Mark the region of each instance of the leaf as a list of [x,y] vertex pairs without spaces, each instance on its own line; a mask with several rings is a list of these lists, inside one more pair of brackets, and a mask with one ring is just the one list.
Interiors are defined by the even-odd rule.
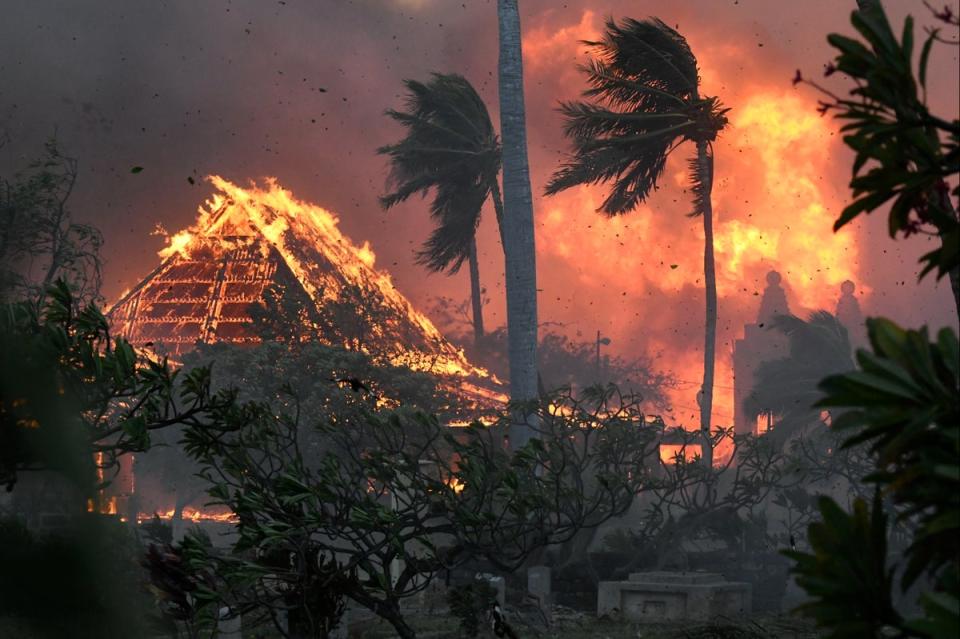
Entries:
[[130,173],[132,174],[136,174],[140,173],[144,170],[142,166],[135,166],[130,169]]
[[922,48],[918,68],[919,81],[922,87],[926,88],[926,78],[928,62],[933,43],[935,42],[938,33],[938,29],[932,29]]
[[845,225],[863,212],[871,212],[880,206],[885,202],[894,196],[896,192],[892,190],[872,193],[855,201],[844,209],[838,219],[835,221],[833,229],[836,232]]

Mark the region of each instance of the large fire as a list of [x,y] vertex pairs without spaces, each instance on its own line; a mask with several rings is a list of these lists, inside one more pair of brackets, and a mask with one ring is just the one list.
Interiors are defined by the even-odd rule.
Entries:
[[358,246],[340,232],[336,215],[318,206],[299,200],[269,177],[262,186],[241,187],[216,175],[207,178],[216,191],[200,209],[196,224],[169,237],[159,256],[164,260],[159,270],[125,296],[110,310],[111,321],[134,345],[159,344],[185,350],[197,341],[256,342],[251,329],[250,307],[260,302],[266,287],[288,272],[288,283],[301,288],[317,306],[341,299],[348,287],[363,290],[369,303],[378,305],[378,322],[368,327],[368,341],[387,353],[391,363],[443,375],[480,378],[490,377],[486,370],[470,365],[462,351],[452,346],[429,320],[395,289],[389,274],[375,267],[376,255],[367,241]]
[[[843,193],[835,189],[843,151],[835,123],[818,115],[812,103],[791,90],[788,77],[732,83],[719,71],[747,55],[735,45],[708,44],[700,51],[705,95],[718,94],[731,109],[729,126],[715,144],[716,176],[713,193],[716,269],[719,304],[716,378],[714,392],[713,424],[733,425],[732,346],[746,323],[754,322],[768,271],[779,270],[793,313],[802,316],[815,309],[835,310],[841,281],[856,281],[862,297],[870,294],[859,273],[859,248],[852,232],[832,234],[832,223],[844,204]],[[679,386],[669,391],[674,421],[691,429],[700,421],[696,398],[703,372],[703,232],[701,219],[686,217],[692,207],[685,161],[692,149],[682,147],[669,161],[658,192],[630,215],[609,219],[595,212],[606,190],[603,185],[572,190],[550,198],[541,198],[537,205],[539,270],[544,275],[542,313],[581,329],[584,310],[596,313],[595,323],[613,338],[614,348],[651,353],[661,368],[675,373]],[[530,59],[531,82],[547,82],[559,74],[565,80],[557,89],[560,99],[576,99],[584,84],[572,61],[583,61],[584,46],[565,34],[571,29],[582,39],[595,36],[601,26],[598,17],[586,9],[580,19],[559,30],[532,29],[524,43]],[[554,154],[533,152],[540,157],[534,166],[542,183],[558,163]],[[562,287],[552,282],[551,273],[562,273]],[[562,293],[571,288],[578,290],[579,301]],[[690,42],[698,50],[696,36]]]
[[[181,520],[195,523],[203,521],[207,521],[223,523],[237,523],[238,519],[234,513],[228,510],[219,509],[217,510],[203,510],[188,506],[182,510],[181,516]],[[163,521],[172,521],[175,515],[175,509],[168,509],[164,511],[149,513],[142,512],[137,515],[137,523],[142,523],[157,518]]]

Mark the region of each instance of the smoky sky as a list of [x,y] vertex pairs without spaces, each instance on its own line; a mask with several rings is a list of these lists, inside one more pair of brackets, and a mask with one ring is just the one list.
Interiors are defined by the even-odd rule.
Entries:
[[[215,173],[237,183],[272,175],[297,196],[337,213],[345,233],[359,243],[367,239],[402,291],[423,308],[433,296],[467,297],[467,274],[426,276],[413,254],[430,229],[425,202],[416,199],[385,214],[378,206],[388,167],[374,151],[402,133],[382,112],[401,105],[403,79],[425,79],[433,71],[462,73],[479,89],[496,121],[496,2],[489,0],[124,0],[11,0],[0,14],[0,124],[10,142],[0,151],[0,172],[7,176],[39,154],[43,141],[53,133],[81,165],[73,208],[79,219],[97,224],[105,233],[105,297],[110,301],[155,268],[164,238],[150,234],[158,223],[171,233],[190,224],[211,188],[199,178]],[[830,57],[826,32],[848,32],[853,0],[715,0],[522,1],[528,129],[533,190],[538,194],[565,151],[557,100],[576,98],[584,86],[575,66],[586,58],[579,40],[597,36],[606,16],[660,17],[686,35],[701,64],[705,93],[720,95],[735,117],[770,104],[788,114],[815,113],[817,95],[789,84],[797,67],[816,77]],[[643,213],[612,222],[593,212],[590,191],[566,194],[556,201],[535,197],[541,322],[562,322],[571,335],[611,334],[613,354],[650,353],[663,359],[694,362],[702,341],[702,283],[697,273],[697,222],[683,216],[686,199],[680,165]],[[804,242],[789,241],[793,214],[806,206],[806,188],[822,201],[825,220],[836,216],[848,195],[850,157],[836,138],[836,125],[807,123],[810,131],[784,141],[779,157],[764,156],[746,118],[717,150],[718,226],[756,240],[762,259],[751,249],[740,259],[727,247],[729,291],[721,291],[721,358],[756,309],[765,271],[773,268],[809,279],[804,294],[812,307],[833,304],[837,277],[822,279],[833,287],[815,299],[810,289],[822,281],[804,271]],[[877,213],[845,230],[835,261],[859,280],[865,312],[888,315],[908,325],[956,323],[947,282],[916,282],[916,257],[929,249],[924,239],[894,243],[886,237],[884,214]],[[481,277],[491,299],[486,320],[494,326],[504,323],[501,252],[489,210],[480,228]],[[935,110],[957,117],[957,48],[940,47],[932,62],[931,101]],[[809,185],[789,191],[797,201],[777,200],[776,181],[761,179],[759,162],[781,161],[784,175],[802,174]],[[909,11],[929,25],[922,2],[886,2],[896,26]],[[775,230],[778,243],[762,245]],[[748,227],[756,215],[766,226]]]

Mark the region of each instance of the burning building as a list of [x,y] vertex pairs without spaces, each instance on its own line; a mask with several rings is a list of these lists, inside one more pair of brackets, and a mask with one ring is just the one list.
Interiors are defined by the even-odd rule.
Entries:
[[[216,192],[200,209],[197,224],[170,237],[156,269],[117,301],[107,314],[114,332],[138,347],[147,347],[176,357],[200,343],[223,342],[248,345],[262,340],[255,323],[256,313],[279,294],[281,304],[292,303],[294,323],[315,329],[320,337],[418,371],[469,378],[490,378],[485,370],[472,366],[461,351],[448,342],[432,323],[395,288],[388,274],[374,267],[375,256],[368,243],[358,246],[340,232],[337,217],[323,208],[297,200],[272,178],[262,187],[243,188],[215,175],[211,177]],[[330,308],[352,302],[354,314],[330,318]],[[344,324],[332,335],[323,331],[323,318]]]
[[[263,186],[240,187],[220,177],[211,176],[214,193],[200,208],[196,224],[169,237],[158,267],[120,298],[107,313],[113,332],[135,346],[177,359],[200,344],[227,343],[240,346],[255,345],[268,338],[280,341],[307,339],[362,352],[378,363],[405,367],[437,377],[438,387],[457,398],[460,407],[480,414],[499,407],[507,400],[499,380],[467,360],[463,352],[447,341],[437,328],[394,287],[389,274],[375,268],[375,255],[368,244],[357,245],[341,233],[336,216],[323,208],[298,200],[271,178]],[[157,510],[162,518],[221,519],[227,514],[210,512],[190,506],[192,500],[171,492]],[[132,475],[131,459],[124,459],[123,472]],[[125,503],[133,491],[119,495]]]

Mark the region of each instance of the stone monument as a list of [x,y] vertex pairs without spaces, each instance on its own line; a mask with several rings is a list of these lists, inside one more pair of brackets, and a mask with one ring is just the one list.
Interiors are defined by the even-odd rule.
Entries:
[[699,572],[644,572],[630,574],[627,581],[611,582],[600,582],[598,592],[598,616],[616,616],[638,622],[656,622],[668,620],[705,620],[716,616],[732,617],[749,614],[751,610],[752,588],[748,582],[728,582],[720,574]]

